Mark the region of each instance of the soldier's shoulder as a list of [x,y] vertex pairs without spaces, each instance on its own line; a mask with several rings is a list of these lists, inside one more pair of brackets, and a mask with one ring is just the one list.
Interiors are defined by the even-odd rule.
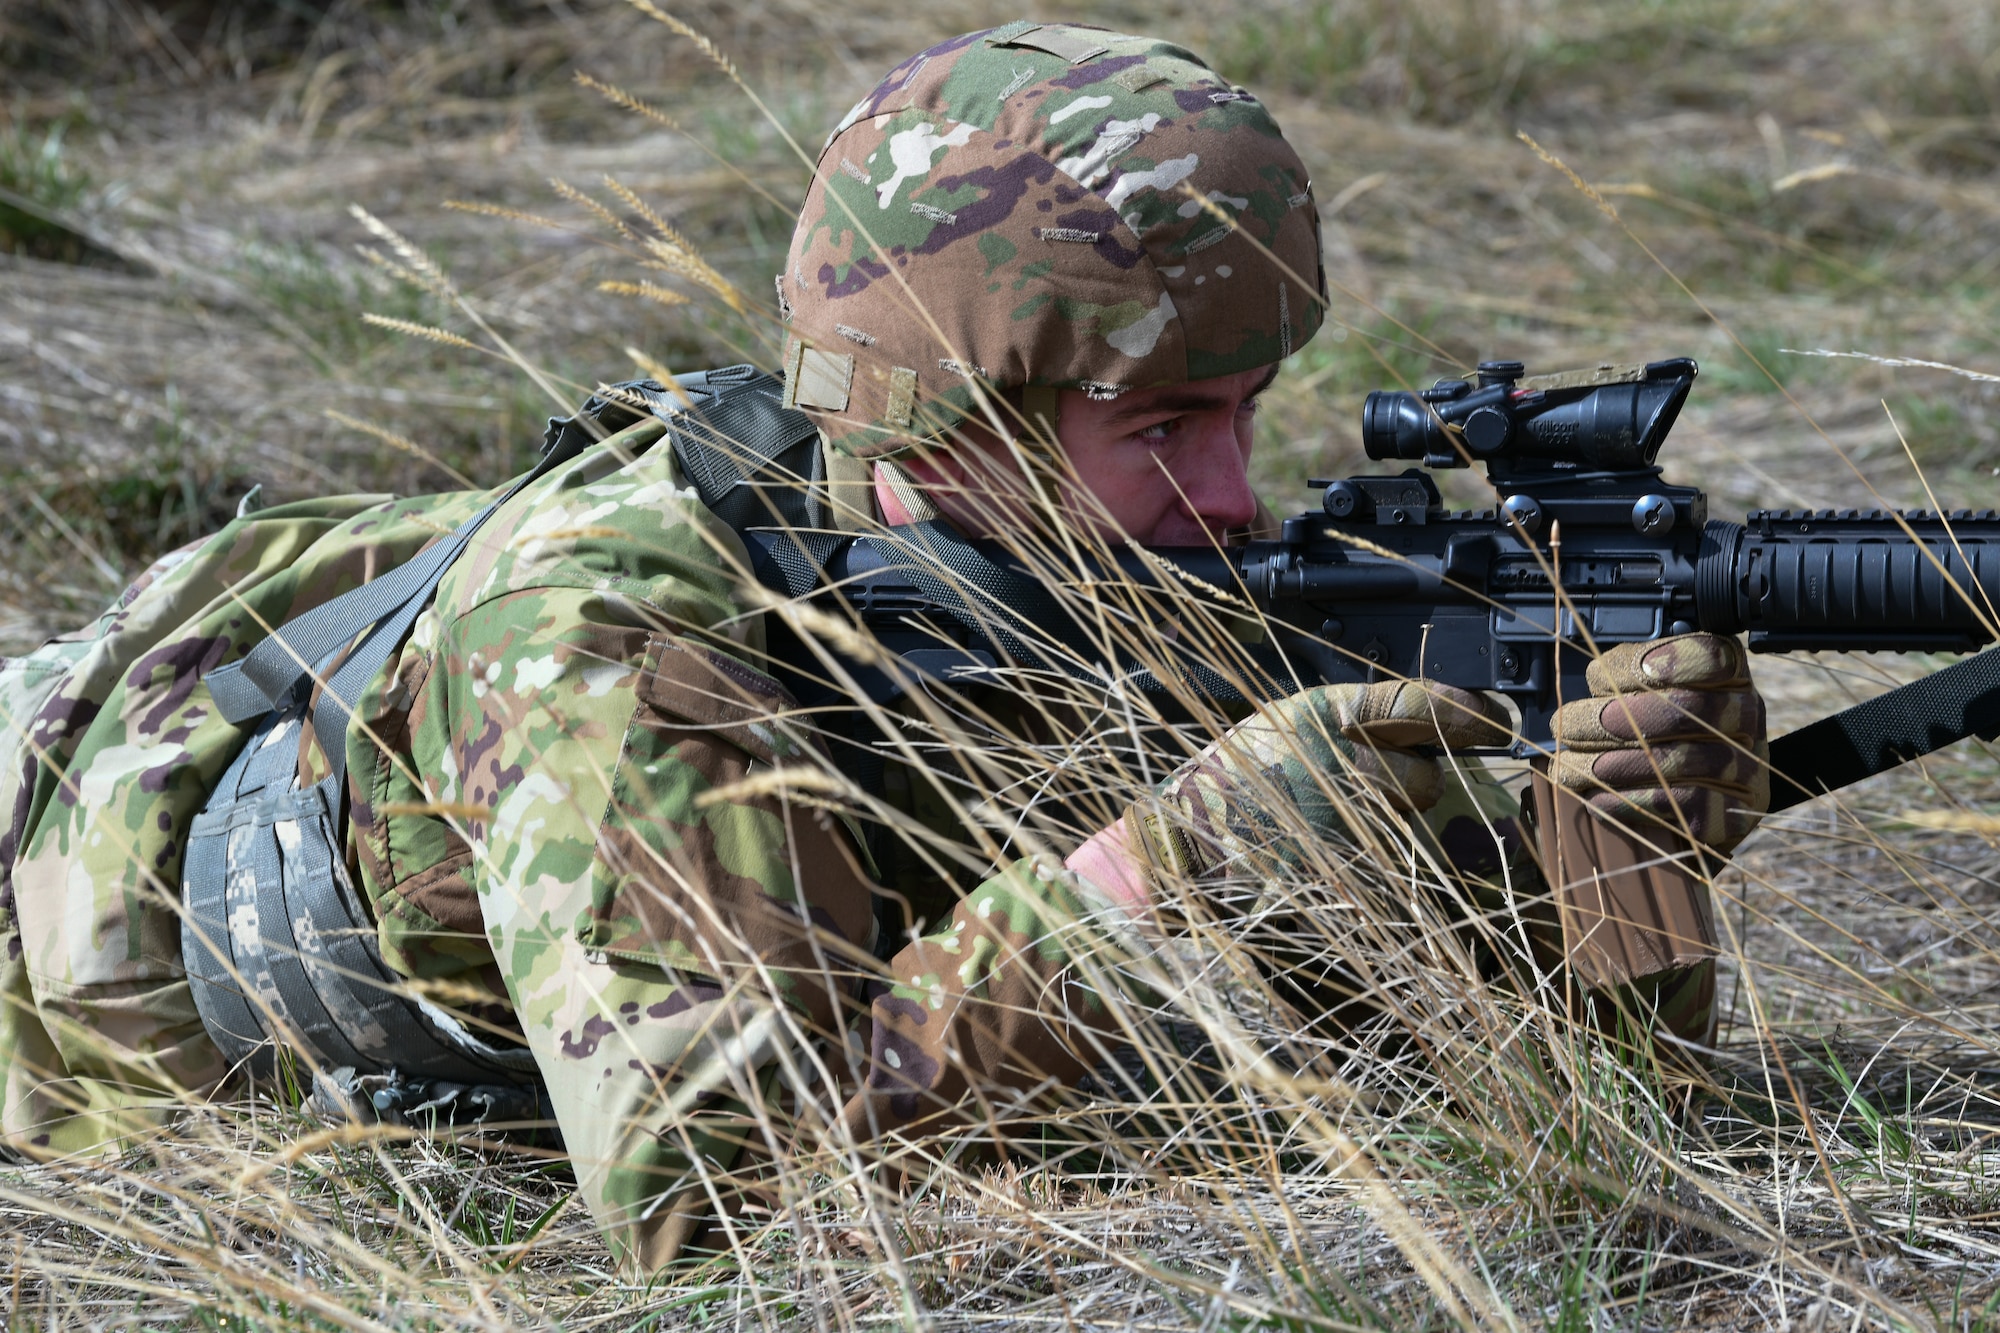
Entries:
[[653,421],[613,435],[525,487],[486,523],[446,576],[437,599],[441,614],[464,615],[492,600],[524,592],[574,590],[637,601],[683,621],[701,625],[741,614],[738,591],[750,565],[740,536],[707,508],[670,449],[662,444],[663,428]]

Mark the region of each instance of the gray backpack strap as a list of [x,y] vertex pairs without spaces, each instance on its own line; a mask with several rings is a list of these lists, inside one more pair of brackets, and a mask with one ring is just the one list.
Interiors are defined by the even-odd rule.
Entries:
[[[384,575],[284,623],[240,661],[214,669],[204,678],[223,718],[241,726],[303,697],[330,658],[371,626],[375,629],[330,684],[346,686],[349,695],[334,687],[324,691],[318,720],[336,724],[319,735],[339,735],[361,690],[421,613],[450,564],[462,553],[478,528],[501,506],[554,467],[574,457],[592,438],[582,429],[558,430],[553,422],[547,451],[537,465],[448,536]],[[325,745],[330,760],[344,767],[338,745]]]
[[493,512],[490,504],[449,536],[384,575],[286,622],[239,662],[217,668],[206,677],[212,695],[226,720],[239,725],[262,717],[299,699],[326,661],[360,634],[434,590],[438,580],[475,530]]

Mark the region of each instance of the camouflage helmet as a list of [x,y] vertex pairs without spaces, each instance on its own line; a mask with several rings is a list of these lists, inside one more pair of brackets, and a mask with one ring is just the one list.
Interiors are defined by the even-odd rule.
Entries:
[[1020,21],[946,41],[903,62],[846,116],[823,148],[778,287],[786,338],[787,400],[815,416],[835,448],[859,458],[888,453],[948,428],[978,410],[976,381],[990,388],[1075,387],[1096,395],[1237,373],[1283,359],[1315,333],[1325,312],[1317,213],[1306,171],[1266,109],[1178,45],[1081,26]]

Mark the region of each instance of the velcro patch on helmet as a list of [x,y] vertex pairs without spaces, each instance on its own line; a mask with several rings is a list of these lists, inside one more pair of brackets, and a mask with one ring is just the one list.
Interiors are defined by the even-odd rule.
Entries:
[[890,371],[888,400],[884,411],[883,424],[893,429],[905,429],[911,425],[915,396],[918,385],[918,376],[914,368],[896,367]]
[[1106,53],[1109,47],[1081,33],[1066,29],[1037,26],[1022,30],[992,45],[1038,50],[1061,58],[1073,65],[1084,63]]
[[1002,47],[1008,45],[1015,36],[1036,30],[1044,25],[1029,20],[1017,19],[997,27],[986,34],[985,40],[987,45],[993,47]]
[[1167,82],[1170,77],[1165,71],[1153,66],[1139,65],[1122,70],[1113,76],[1112,82],[1126,91],[1136,93],[1160,83]]
[[830,411],[846,411],[850,397],[855,359],[850,355],[820,351],[795,338],[788,341],[785,371],[785,392],[782,403],[785,408],[817,408]]

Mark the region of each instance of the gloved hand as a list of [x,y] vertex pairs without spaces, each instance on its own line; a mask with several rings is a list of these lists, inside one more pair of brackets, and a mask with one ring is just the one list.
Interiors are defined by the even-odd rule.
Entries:
[[1769,803],[1769,753],[1763,702],[1751,685],[1746,652],[1737,640],[1698,632],[1654,642],[1618,644],[1589,665],[1587,678],[1594,697],[1565,704],[1552,719],[1558,750],[1549,772],[1552,781],[1584,798],[1591,806],[1635,827],[1678,829],[1714,851],[1728,853],[1756,827]]
[[1371,796],[1402,812],[1422,812],[1438,802],[1447,780],[1437,759],[1415,753],[1418,746],[1452,749],[1503,745],[1513,736],[1503,708],[1490,697],[1426,682],[1399,681],[1317,687],[1291,697],[1240,723],[1166,779],[1155,800],[1136,803],[1126,816],[1124,834],[1129,849],[1159,877],[1198,878],[1228,861],[1253,869],[1261,858],[1290,863],[1307,840],[1347,832],[1346,814]]

